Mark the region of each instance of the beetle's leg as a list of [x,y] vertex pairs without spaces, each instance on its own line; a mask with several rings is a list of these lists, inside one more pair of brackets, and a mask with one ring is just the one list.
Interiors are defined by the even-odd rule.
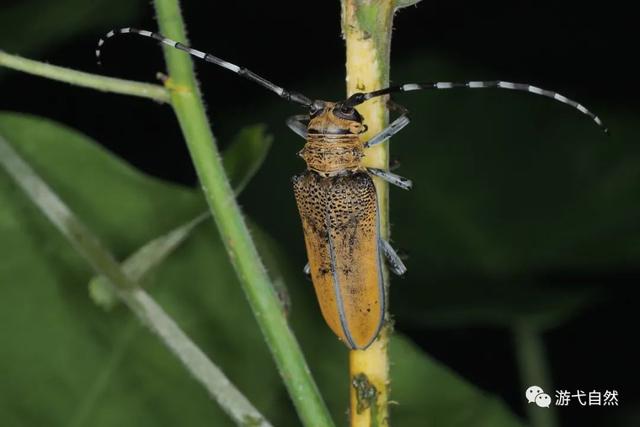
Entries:
[[400,117],[396,118],[390,125],[374,136],[364,144],[365,148],[373,146],[383,142],[397,133],[409,124],[410,120],[408,116],[408,110],[404,107],[390,100],[386,103],[391,110],[400,112]]
[[412,189],[412,181],[408,179],[388,171],[382,169],[374,168],[367,168],[367,171],[371,174],[376,176],[386,181],[403,189],[408,190]]
[[308,262],[304,265],[303,272],[309,279],[311,275],[311,273],[310,266]]
[[391,270],[395,275],[401,276],[406,273],[407,269],[398,255],[389,242],[381,238],[379,240],[380,244],[380,248],[387,259]]
[[287,126],[294,132],[298,135],[305,139],[306,139],[307,135],[307,126],[305,122],[308,122],[310,118],[309,115],[296,115],[289,117],[286,121]]

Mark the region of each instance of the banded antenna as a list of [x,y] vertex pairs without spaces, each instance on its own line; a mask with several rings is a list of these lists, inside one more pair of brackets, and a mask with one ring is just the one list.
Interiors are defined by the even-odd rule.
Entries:
[[95,52],[98,64],[101,64],[101,49],[107,40],[119,34],[135,34],[157,40],[164,44],[183,51],[204,61],[212,63],[231,71],[256,83],[275,93],[286,100],[298,103],[307,107],[311,106],[312,102],[309,98],[300,93],[286,90],[245,68],[223,60],[213,55],[189,47],[181,43],[154,32],[128,27],[108,31],[104,37],[99,39],[97,48]]
[[468,81],[459,83],[447,82],[409,83],[390,87],[366,93],[356,93],[351,96],[345,101],[345,105],[354,107],[372,98],[388,94],[399,92],[405,92],[421,90],[442,89],[467,88],[472,89],[493,88],[506,89],[526,92],[547,97],[568,105],[588,116],[608,135],[609,129],[602,123],[601,119],[581,104],[566,97],[558,93],[527,84],[502,81]]

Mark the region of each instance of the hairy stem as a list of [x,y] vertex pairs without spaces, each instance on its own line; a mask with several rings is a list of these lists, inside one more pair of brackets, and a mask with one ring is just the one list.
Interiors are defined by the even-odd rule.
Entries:
[[[347,94],[376,90],[388,86],[389,78],[389,56],[393,14],[395,10],[395,0],[342,0],[342,29],[346,44]],[[388,426],[389,363],[387,350],[391,326],[389,315],[385,312],[385,324],[377,340],[365,351],[350,351],[350,419],[352,427]],[[364,141],[380,131],[388,124],[388,114],[385,99],[377,97],[360,106],[359,111],[364,117],[369,130],[363,137]],[[377,191],[381,236],[387,240],[389,236],[388,206],[388,185],[380,179],[374,179]],[[388,142],[368,149],[365,159],[366,166],[388,169]],[[386,295],[389,289],[388,272],[385,268],[384,276]]]
[[[333,422],[314,382],[300,348],[288,324],[270,280],[260,259],[223,168],[219,152],[208,122],[193,70],[193,64],[190,57],[182,52],[165,47],[165,56],[170,77],[166,84],[171,88],[172,104],[183,132],[189,151],[212,214],[255,317],[269,347],[292,400],[304,425],[309,426],[332,426]],[[187,43],[185,28],[177,0],[154,0],[160,29],[164,36]]]
[[101,91],[148,98],[161,102],[170,102],[169,94],[166,89],[158,85],[113,78],[74,70],[44,63],[9,54],[0,50],[0,66],[4,66],[16,70],[42,77],[60,81],[79,86],[95,89]]

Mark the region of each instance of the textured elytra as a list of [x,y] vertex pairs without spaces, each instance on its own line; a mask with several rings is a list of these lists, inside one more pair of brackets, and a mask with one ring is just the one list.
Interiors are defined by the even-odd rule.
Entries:
[[302,221],[311,275],[323,316],[330,327],[347,345],[353,348],[366,348],[375,338],[382,324],[384,316],[384,291],[382,278],[380,252],[378,242],[378,226],[377,197],[373,182],[369,175],[363,172],[347,173],[339,176],[323,177],[312,171],[307,171],[293,178],[295,196]]

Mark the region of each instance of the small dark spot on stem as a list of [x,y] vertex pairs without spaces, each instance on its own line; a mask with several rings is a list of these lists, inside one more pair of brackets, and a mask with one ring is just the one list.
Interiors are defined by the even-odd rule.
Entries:
[[357,405],[357,413],[359,414],[375,405],[378,393],[376,388],[369,381],[367,376],[363,373],[359,373],[353,377],[352,384],[356,391]]

